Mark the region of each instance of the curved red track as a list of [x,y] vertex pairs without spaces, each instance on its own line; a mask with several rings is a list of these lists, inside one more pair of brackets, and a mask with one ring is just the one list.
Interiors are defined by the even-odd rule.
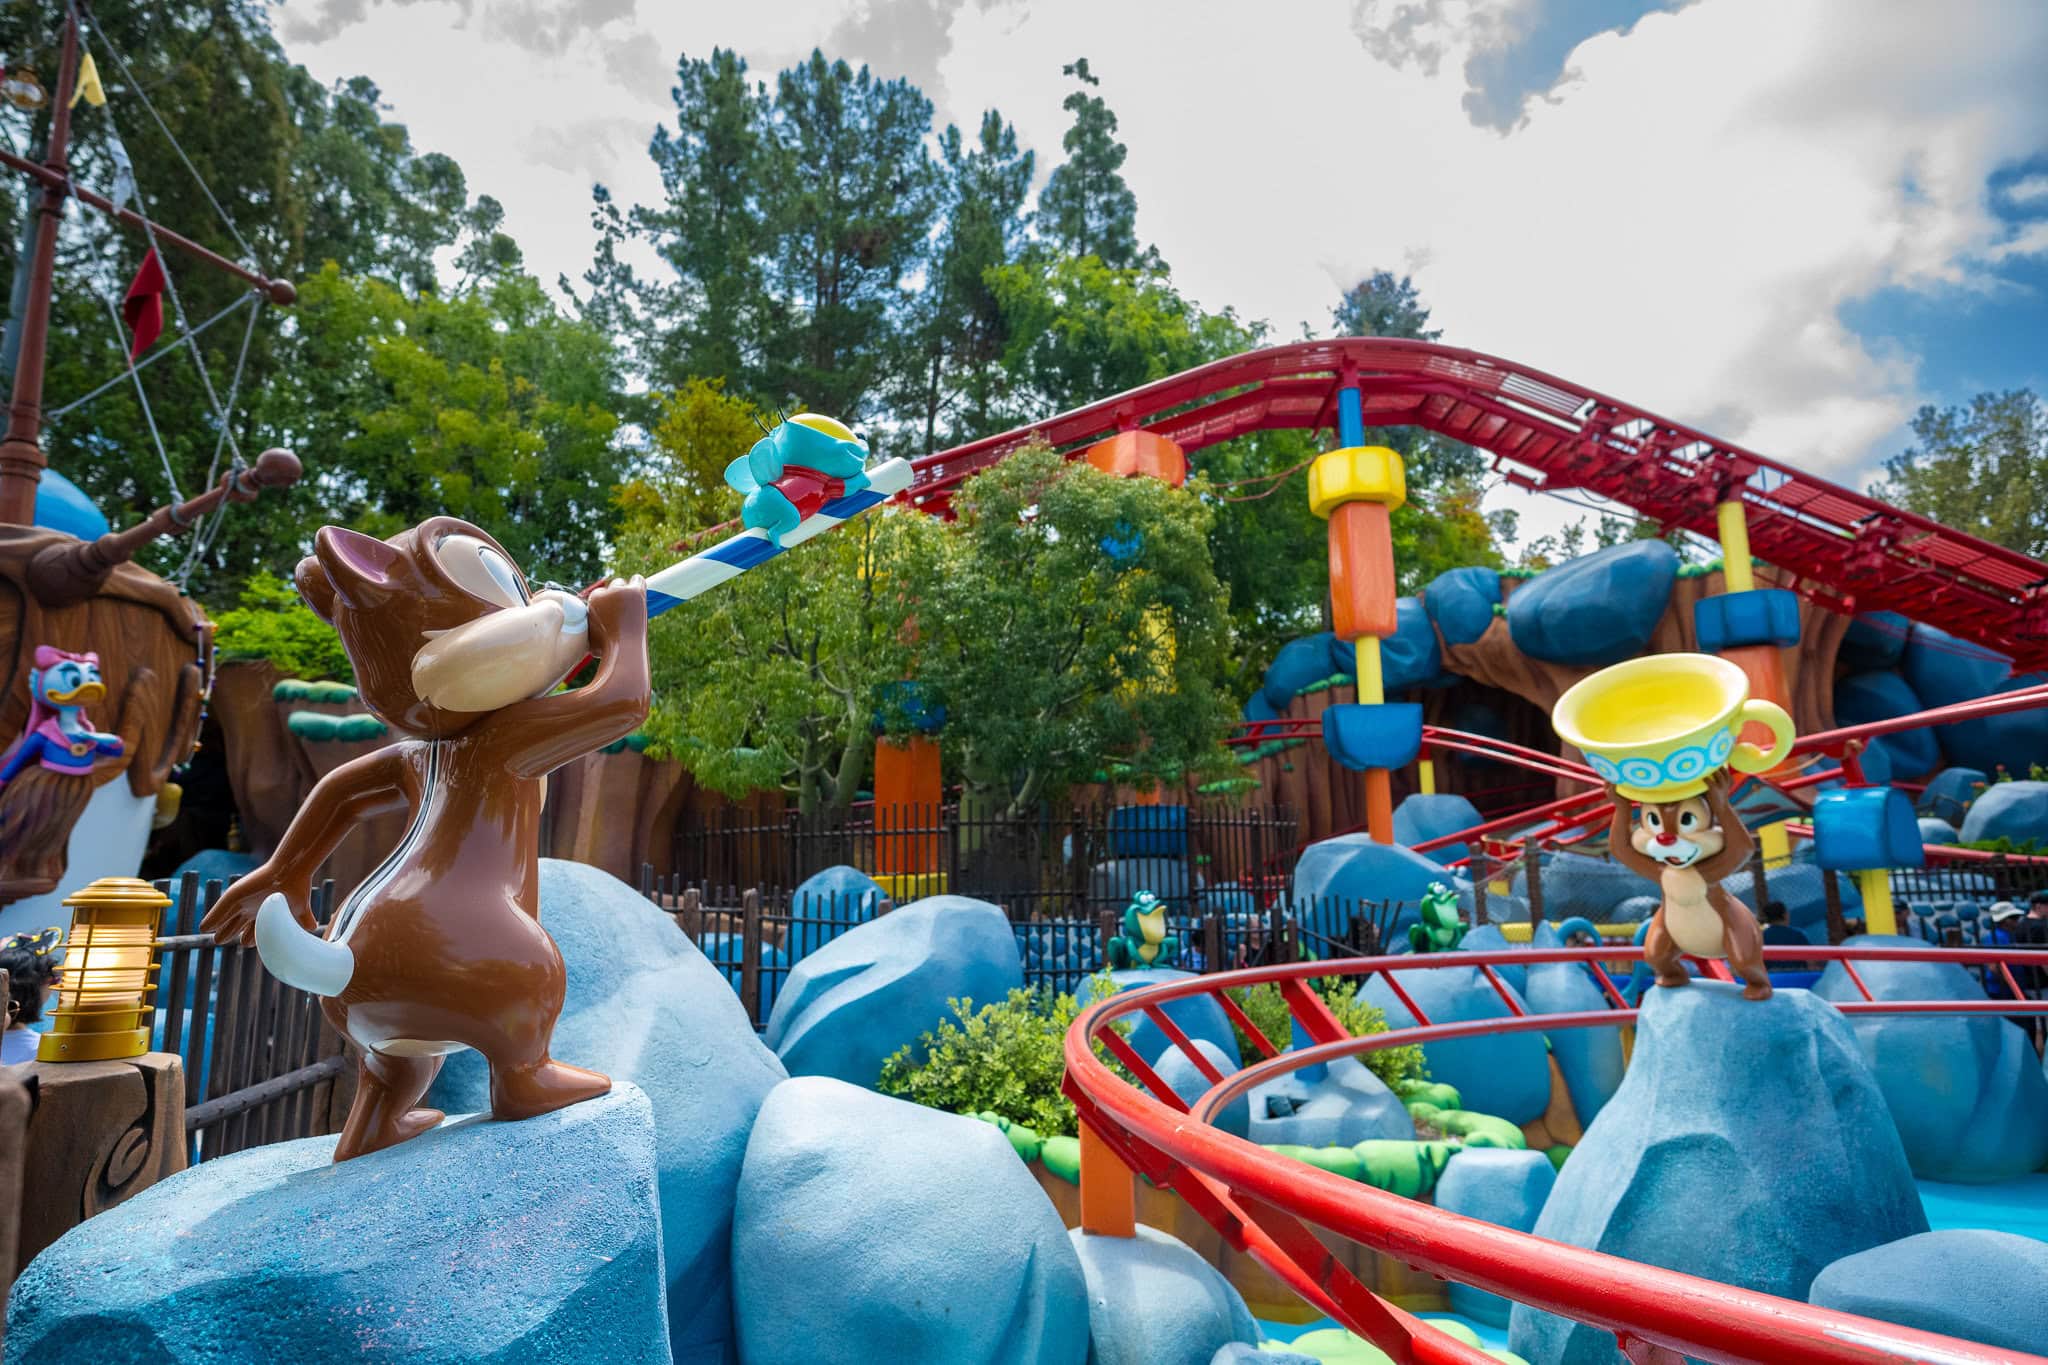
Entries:
[[[1945,1365],[2048,1365],[2048,1359],[1926,1333],[1782,1299],[1554,1242],[1461,1216],[1308,1166],[1210,1127],[1210,1119],[1251,1088],[1294,1069],[1385,1047],[1493,1033],[1619,1026],[1635,1020],[1599,964],[1640,958],[1640,950],[1604,947],[1439,954],[1292,964],[1200,977],[1118,994],[1084,1011],[1065,1038],[1066,1088],[1085,1124],[1126,1167],[1177,1193],[1234,1248],[1250,1253],[1304,1299],[1407,1365],[1492,1365],[1489,1357],[1444,1335],[1366,1289],[1310,1230],[1317,1227],[1444,1278],[1467,1283],[1612,1332],[1624,1354],[1638,1365],[1679,1365],[1682,1358],[1753,1365],[1941,1362]],[[1417,1027],[1350,1038],[1306,983],[1313,977],[1384,975],[1397,997],[1408,1000],[1397,974],[1444,968],[1477,968],[1505,1001],[1509,1017],[1433,1025],[1411,1004]],[[1797,947],[1765,949],[1767,959],[1841,961],[1865,999],[1837,1004],[1845,1014],[1993,1014],[2048,1011],[2048,1002],[1872,1000],[1855,963],[1929,960],[2001,967],[2028,955],[1985,950]],[[1495,966],[1588,962],[1617,1008],[1564,1015],[1526,1016],[1494,972]],[[1226,1079],[1207,1063],[1161,1006],[1200,994],[1216,999],[1267,1057]],[[1142,1013],[1196,1062],[1212,1087],[1191,1106],[1180,1100],[1110,1025]],[[1300,1027],[1318,1045],[1279,1053],[1223,991],[1262,982],[1278,983]],[[1096,1056],[1094,1042],[1111,1051],[1142,1084],[1129,1085]],[[1129,1175],[1090,1169],[1084,1157],[1083,1181]],[[1710,962],[1706,969],[1726,979],[1726,966]]]
[[1338,390],[1357,384],[1367,426],[1421,426],[1487,451],[1510,480],[1534,490],[1584,489],[1624,504],[1667,527],[1715,535],[1715,504],[1737,495],[1747,506],[1753,553],[1800,578],[1803,594],[1839,613],[1895,610],[2012,657],[2019,671],[2048,666],[2048,566],[1844,488],[1576,384],[1493,356],[1432,343],[1371,338],[1346,338],[1273,347],[1220,360],[1057,416],[913,461],[917,480],[903,497],[914,505],[940,512],[960,482],[1034,438],[1066,451],[1118,431],[1142,428],[1167,436],[1191,452],[1256,430],[1335,427]]

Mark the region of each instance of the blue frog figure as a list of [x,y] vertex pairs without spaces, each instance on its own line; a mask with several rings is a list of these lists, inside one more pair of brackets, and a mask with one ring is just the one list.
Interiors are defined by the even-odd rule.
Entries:
[[802,413],[788,419],[766,434],[724,471],[726,484],[745,495],[741,517],[746,528],[764,531],[778,547],[786,547],[785,537],[832,500],[870,487],[866,471],[869,448],[844,423],[818,414]]
[[42,645],[36,649],[29,677],[30,712],[22,735],[0,757],[0,785],[5,785],[33,762],[60,775],[89,775],[98,756],[119,756],[125,747],[119,735],[95,731],[83,709],[105,698],[97,653],[73,653]]

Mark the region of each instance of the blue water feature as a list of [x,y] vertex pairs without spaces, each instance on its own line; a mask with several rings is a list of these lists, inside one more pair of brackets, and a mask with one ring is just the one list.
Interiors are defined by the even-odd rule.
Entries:
[[2048,1173],[2032,1173],[2009,1181],[1986,1185],[1961,1185],[1922,1180],[1917,1182],[1926,1214],[1932,1229],[1974,1228],[1996,1230],[2048,1242]]

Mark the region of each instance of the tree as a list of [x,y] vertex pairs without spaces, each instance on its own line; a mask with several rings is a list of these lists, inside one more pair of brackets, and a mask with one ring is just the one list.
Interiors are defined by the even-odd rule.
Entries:
[[1886,477],[1871,488],[1872,496],[2035,558],[2048,557],[2048,406],[2030,388],[1978,394],[1968,406],[1922,407],[1911,423],[1917,444],[1885,462]]
[[724,483],[724,469],[762,435],[762,415],[751,403],[727,392],[723,380],[692,379],[658,399],[657,415],[649,433],[649,447],[636,474],[614,494],[623,518],[622,534],[644,533],[663,545],[719,524],[739,514],[741,497]]
[[1206,539],[1211,513],[1200,501],[1153,478],[1117,478],[1039,447],[1019,452],[964,483],[954,499],[955,527],[905,543],[902,577],[920,629],[916,677],[949,714],[942,738],[964,780],[968,806],[1018,821],[1074,783],[1090,781],[1112,763],[1125,764],[1135,779],[1176,779],[1227,764],[1219,743],[1236,710],[1222,690],[1227,640],[1224,594],[1212,567]]
[[1141,253],[1136,238],[1136,199],[1120,173],[1128,152],[1115,136],[1119,122],[1104,100],[1092,91],[1101,85],[1084,57],[1062,68],[1083,86],[1068,95],[1062,105],[1073,117],[1062,143],[1067,159],[1052,172],[1040,196],[1036,222],[1042,237],[1060,253],[1073,257],[1094,256],[1113,269],[1162,264],[1150,247]]
[[1430,315],[1409,275],[1397,278],[1384,270],[1376,271],[1346,291],[1332,313],[1338,336],[1394,337],[1434,342],[1442,336],[1441,330],[1427,328]]

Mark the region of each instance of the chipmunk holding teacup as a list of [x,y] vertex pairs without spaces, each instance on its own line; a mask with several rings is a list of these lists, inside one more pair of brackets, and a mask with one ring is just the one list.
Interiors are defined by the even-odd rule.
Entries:
[[1615,806],[1608,845],[1614,858],[1632,871],[1661,885],[1662,902],[1651,920],[1643,949],[1659,986],[1688,986],[1681,955],[1727,959],[1745,983],[1744,997],[1755,1001],[1769,998],[1773,990],[1763,962],[1761,931],[1752,913],[1718,884],[1750,859],[1755,843],[1729,801],[1730,773],[1724,768],[1707,776],[1703,794],[1674,801],[1635,803],[1611,783],[1607,791]]
[[[275,977],[319,997],[328,1021],[362,1050],[358,1089],[335,1154],[337,1162],[394,1145],[438,1124],[442,1114],[419,1105],[446,1054],[473,1047],[489,1061],[492,1112],[499,1118],[530,1118],[609,1091],[608,1077],[551,1059],[548,1048],[567,985],[563,957],[538,920],[539,823],[548,772],[628,734],[646,717],[650,703],[646,592],[638,579],[597,589],[586,599],[550,585],[534,591],[502,548],[480,529],[451,517],[434,517],[386,541],[329,525],[295,573],[301,596],[337,630],[354,668],[363,702],[402,739],[333,770],[315,786],[269,860],[226,890],[201,925],[219,940],[252,944]],[[308,908],[313,875],[346,834],[366,817],[409,809],[410,825],[397,847],[319,932]],[[600,660],[594,679],[574,691],[555,690],[592,653]]]

